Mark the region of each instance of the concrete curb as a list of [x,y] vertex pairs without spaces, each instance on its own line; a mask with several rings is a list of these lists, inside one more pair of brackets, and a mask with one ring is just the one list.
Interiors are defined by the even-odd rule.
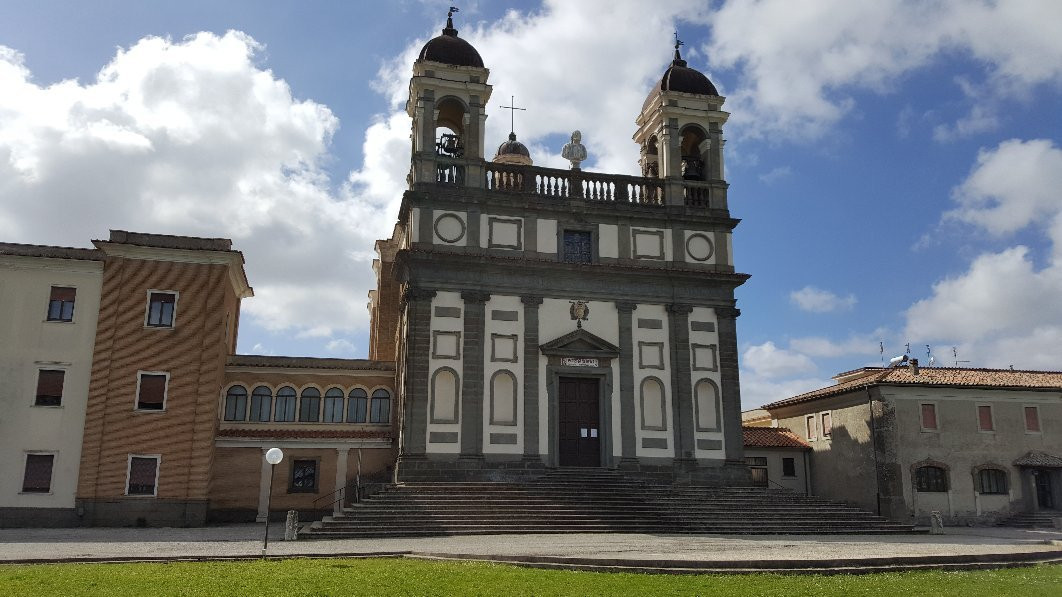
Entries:
[[307,559],[330,559],[405,558],[432,561],[460,561],[494,563],[541,569],[658,574],[751,574],[764,573],[787,574],[865,574],[885,572],[922,570],[969,570],[1025,567],[1040,564],[1062,564],[1062,549],[1049,551],[988,554],[811,560],[749,560],[687,561],[516,555],[460,554],[407,551],[334,553],[315,553],[263,556],[243,555],[146,557],[140,556],[118,557],[77,557],[39,558],[1,561],[0,565],[52,564],[68,563],[151,563]]

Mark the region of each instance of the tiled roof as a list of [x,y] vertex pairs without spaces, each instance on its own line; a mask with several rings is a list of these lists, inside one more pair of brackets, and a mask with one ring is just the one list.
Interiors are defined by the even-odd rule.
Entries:
[[390,429],[378,430],[317,430],[295,429],[219,429],[216,437],[235,438],[259,438],[282,439],[392,439],[393,435]]
[[279,356],[241,355],[228,356],[227,366],[291,368],[326,369],[378,370],[390,372],[395,370],[395,363],[391,361],[383,361],[363,359],[351,359]]
[[868,367],[864,376],[765,405],[764,409],[773,409],[842,394],[865,386],[884,385],[999,388],[1003,389],[1062,390],[1062,371],[1028,371],[1005,369],[976,369],[970,368],[920,367],[918,375],[913,374],[910,367],[882,368]]
[[1015,466],[1041,467],[1062,468],[1062,458],[1038,451],[1032,451],[1014,461]]
[[762,447],[767,448],[774,447],[811,449],[809,445],[787,428],[755,427],[742,427],[744,447]]
[[101,251],[94,249],[75,248],[12,243],[0,243],[0,255],[7,255],[63,259],[90,260],[103,261],[104,255]]

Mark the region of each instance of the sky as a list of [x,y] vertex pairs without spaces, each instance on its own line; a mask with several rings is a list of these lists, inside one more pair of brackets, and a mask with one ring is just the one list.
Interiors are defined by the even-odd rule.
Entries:
[[[631,141],[640,104],[669,64],[676,30],[689,65],[706,73],[726,99],[726,167],[731,215],[742,220],[734,235],[734,266],[753,277],[737,291],[741,387],[744,409],[830,384],[832,375],[905,354],[943,366],[1062,370],[1062,41],[1062,3],[1055,0],[874,0],[718,0],[487,2],[462,2],[454,24],[482,55],[495,91],[487,110],[487,145],[502,144],[510,129],[509,99],[516,100],[515,131],[538,165],[565,167],[559,153],[571,130],[580,129],[589,154],[584,170],[637,174],[638,147]],[[450,3],[425,0],[375,2],[214,0],[63,2],[5,0],[0,6],[0,241],[85,247],[111,229],[230,238],[243,254],[256,297],[244,300],[238,351],[242,353],[363,358],[367,355],[367,292],[373,285],[373,240],[390,237],[408,170],[410,123],[404,108],[413,61],[424,43],[441,32]]]

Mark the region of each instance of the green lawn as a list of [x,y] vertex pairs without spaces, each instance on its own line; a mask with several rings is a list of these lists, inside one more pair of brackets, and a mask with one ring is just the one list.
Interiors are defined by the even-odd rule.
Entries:
[[403,595],[729,595],[741,596],[772,595],[791,597],[799,595],[927,595],[940,596],[1008,595],[1057,597],[1062,594],[1062,566],[1039,566],[1031,568],[964,572],[914,572],[853,576],[706,575],[680,576],[535,570],[504,565],[438,562],[396,559],[295,559],[239,562],[111,564],[0,565],[0,595],[5,597],[98,595],[107,597],[172,595],[193,596],[248,595],[254,596]]

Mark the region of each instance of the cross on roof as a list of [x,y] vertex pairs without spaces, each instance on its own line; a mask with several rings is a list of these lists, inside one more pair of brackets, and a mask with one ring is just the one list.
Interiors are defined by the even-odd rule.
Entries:
[[515,117],[515,111],[517,110],[526,111],[526,109],[524,108],[515,107],[514,96],[511,96],[511,102],[512,106],[499,106],[504,109],[509,109],[511,112],[511,133],[514,133],[515,129],[514,125]]
[[684,41],[683,43],[679,38],[676,30],[674,33],[675,41],[675,49],[678,50],[680,46],[684,45]]

